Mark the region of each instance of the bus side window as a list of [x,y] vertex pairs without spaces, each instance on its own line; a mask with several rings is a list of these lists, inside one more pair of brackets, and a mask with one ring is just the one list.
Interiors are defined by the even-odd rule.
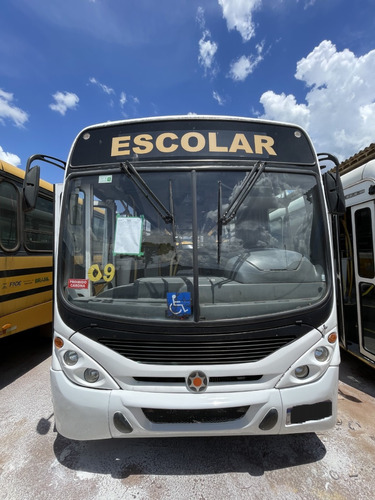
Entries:
[[18,189],[12,184],[3,180],[0,184],[0,245],[4,250],[11,251],[15,251],[19,245],[19,222],[17,212],[18,214]]
[[356,235],[357,247],[357,251],[358,273],[361,277],[370,279],[374,278],[374,265],[373,242],[371,210],[367,206],[366,208],[360,209],[355,212]]
[[38,196],[35,209],[25,213],[24,240],[25,248],[30,251],[38,251],[51,252],[53,245],[53,200],[44,198],[42,196]]

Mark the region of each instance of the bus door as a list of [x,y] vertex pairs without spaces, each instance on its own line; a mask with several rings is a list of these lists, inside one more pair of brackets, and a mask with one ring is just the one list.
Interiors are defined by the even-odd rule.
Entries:
[[359,342],[359,346],[361,354],[375,361],[375,280],[374,251],[374,240],[375,218],[374,201],[352,206],[353,245],[354,255],[354,271],[355,285],[358,299],[357,303]]

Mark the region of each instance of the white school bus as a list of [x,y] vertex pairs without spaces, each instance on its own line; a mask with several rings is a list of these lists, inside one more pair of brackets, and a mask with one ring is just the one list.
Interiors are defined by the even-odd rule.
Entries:
[[340,173],[344,190],[346,211],[340,219],[340,239],[341,287],[341,317],[340,340],[343,348],[369,365],[375,368],[375,253],[374,249],[375,213],[375,145],[373,144],[347,160],[340,165]]
[[298,126],[236,117],[182,116],[132,120],[101,124],[84,129],[75,139],[67,162],[61,203],[58,207],[53,355],[51,370],[51,383],[57,431],[66,437],[78,440],[137,437],[278,434],[318,431],[331,428],[336,421],[339,354],[331,229],[327,209],[334,212],[337,196],[334,177],[324,184],[316,153],[306,133]]

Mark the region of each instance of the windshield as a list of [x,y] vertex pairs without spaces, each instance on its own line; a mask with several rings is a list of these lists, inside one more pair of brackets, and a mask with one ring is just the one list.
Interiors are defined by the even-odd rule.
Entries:
[[163,322],[201,322],[258,317],[291,312],[320,302],[327,292],[325,249],[327,245],[322,208],[314,175],[275,171],[261,163],[246,169],[178,169],[138,171],[142,187],[131,170],[119,168],[115,173],[74,177],[67,181],[64,206],[66,210],[61,216],[64,221],[60,248],[59,289],[68,303],[88,313],[112,319]]

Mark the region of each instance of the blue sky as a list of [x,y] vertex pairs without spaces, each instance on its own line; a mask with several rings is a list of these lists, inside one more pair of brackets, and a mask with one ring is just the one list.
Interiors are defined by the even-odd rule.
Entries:
[[[93,123],[150,116],[185,114],[189,113],[257,117],[298,123],[310,133],[317,150],[336,154],[342,161],[375,141],[375,1],[369,0],[200,0],[1,0],[0,58],[0,158],[24,168],[30,154],[40,153],[66,159],[73,140],[81,129]],[[61,181],[63,172],[51,167],[42,169],[42,177],[51,182]]]

